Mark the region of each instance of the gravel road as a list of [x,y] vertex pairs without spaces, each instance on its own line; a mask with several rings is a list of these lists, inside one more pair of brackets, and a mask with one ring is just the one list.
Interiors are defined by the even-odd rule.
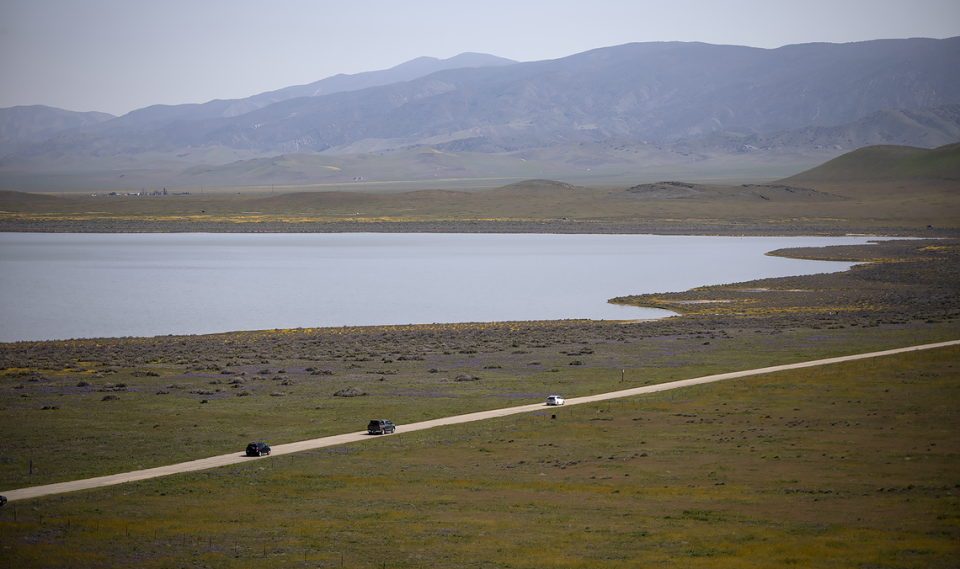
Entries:
[[[173,474],[203,470],[256,460],[269,460],[271,457],[249,458],[242,452],[229,454],[160,467],[100,477],[0,492],[10,501],[22,500],[131,482]],[[645,394],[744,377],[839,363],[929,349],[960,345],[960,340],[944,342],[791,364],[713,375],[565,400],[567,406],[582,404]],[[547,407],[543,403],[478,412],[398,426],[395,436],[410,432],[438,427],[543,410]],[[363,431],[280,445],[272,447],[272,456],[282,455],[378,438]]]

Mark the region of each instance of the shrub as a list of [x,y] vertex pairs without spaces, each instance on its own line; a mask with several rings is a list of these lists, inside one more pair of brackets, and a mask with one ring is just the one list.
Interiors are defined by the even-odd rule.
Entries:
[[352,386],[339,390],[332,395],[339,397],[346,397],[365,396],[369,394],[354,386]]

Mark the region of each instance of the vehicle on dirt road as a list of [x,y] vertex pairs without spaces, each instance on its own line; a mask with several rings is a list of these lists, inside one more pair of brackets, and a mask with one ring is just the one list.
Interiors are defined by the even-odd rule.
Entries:
[[385,434],[394,433],[397,427],[389,420],[380,420],[371,420],[368,425],[367,429],[369,434],[373,435],[378,434]]
[[558,395],[551,395],[547,397],[546,404],[548,406],[560,405],[564,405],[565,401],[563,397]]
[[247,445],[246,450],[246,456],[260,456],[269,455],[271,451],[270,447],[264,443],[260,442],[252,442]]

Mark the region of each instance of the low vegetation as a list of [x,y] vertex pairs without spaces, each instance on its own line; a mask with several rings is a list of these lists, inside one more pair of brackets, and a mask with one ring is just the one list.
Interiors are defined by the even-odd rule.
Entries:
[[43,195],[0,191],[0,231],[71,232],[365,232],[641,233],[719,235],[842,235],[848,233],[873,233],[917,237],[958,237],[960,225],[957,174],[960,169],[960,144],[929,150],[906,147],[878,146],[853,151],[793,177],[770,183],[695,183],[668,181],[637,184],[641,176],[625,176],[590,187],[536,178],[508,184],[502,179],[484,181],[450,180],[419,184],[395,183],[361,183],[345,185],[234,187],[210,188],[173,189],[166,195],[90,195],[90,190],[53,192]]
[[779,252],[795,256],[873,261],[871,265],[840,274],[765,280],[679,293],[617,299],[638,304],[666,304],[686,315],[653,322],[521,322],[278,330],[209,335],[0,344],[0,487],[9,489],[131,470],[242,450],[253,439],[275,444],[363,430],[370,417],[388,417],[402,427],[397,435],[229,467],[19,503],[0,509],[0,534],[4,560],[16,566],[391,567],[614,567],[655,564],[682,567],[796,566],[805,567],[955,567],[959,523],[957,347],[744,379],[592,405],[556,408],[505,418],[403,434],[402,424],[460,413],[538,402],[554,392],[571,397],[731,371],[960,338],[960,258],[956,241],[940,240]]

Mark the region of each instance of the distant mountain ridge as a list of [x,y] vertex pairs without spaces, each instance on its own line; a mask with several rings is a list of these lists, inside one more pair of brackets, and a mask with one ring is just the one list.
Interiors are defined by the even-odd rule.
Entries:
[[[883,110],[900,110],[960,104],[960,37],[948,39],[883,40],[846,44],[801,44],[771,50],[679,42],[629,44],[593,50],[560,59],[508,65],[446,69],[403,82],[325,95],[287,99],[235,116],[223,117],[225,102],[212,102],[193,110],[220,114],[217,118],[186,119],[190,113],[149,121],[138,116],[160,110],[150,107],[110,122],[131,128],[110,138],[109,122],[72,137],[18,149],[17,155],[34,155],[55,151],[84,156],[216,145],[259,152],[323,152],[351,146],[366,139],[382,141],[381,149],[392,150],[419,145],[456,144],[459,150],[498,152],[553,145],[568,140],[599,140],[613,136],[664,142],[701,136],[717,130],[746,134],[840,124]],[[132,129],[133,122],[151,127],[172,121],[146,132]]]
[[[310,97],[357,90],[411,80],[439,71],[464,67],[484,67],[516,64],[515,61],[491,55],[467,52],[447,59],[420,57],[385,70],[358,73],[350,75],[340,74],[305,85],[292,86],[239,99],[223,100],[219,99],[200,104],[154,105],[132,111],[120,117],[101,113],[77,113],[42,106],[16,107],[0,110],[0,147],[27,142],[33,142],[56,135],[60,136],[81,133],[103,135],[151,130],[164,127],[175,121],[187,121],[233,117],[282,101],[299,97]],[[53,116],[83,116],[84,120],[63,121],[58,129],[52,128]],[[51,127],[41,131],[25,133],[29,123],[50,123]]]
[[0,148],[8,145],[41,141],[73,129],[82,128],[89,128],[117,118],[107,113],[95,112],[76,112],[40,105],[0,108]]
[[946,105],[941,107],[901,110],[884,110],[875,112],[850,122],[831,126],[813,126],[790,130],[751,134],[744,134],[721,131],[715,131],[705,136],[679,142],[673,145],[674,149],[690,152],[701,152],[717,148],[749,152],[760,149],[779,148],[808,148],[833,147],[839,150],[849,150],[872,145],[896,145],[935,148],[960,140],[960,105]]
[[[234,101],[212,101],[201,105],[153,106],[110,120],[73,126],[44,139],[33,138],[0,149],[2,187],[12,188],[36,174],[56,173],[62,179],[72,172],[102,170],[91,182],[161,167],[163,176],[126,176],[123,185],[161,180],[196,184],[226,182],[339,183],[324,164],[315,160],[269,160],[279,155],[344,156],[350,164],[383,164],[378,173],[417,179],[445,175],[496,176],[500,166],[480,164],[480,155],[497,155],[511,164],[530,160],[552,172],[635,171],[660,164],[677,166],[753,153],[766,163],[793,152],[795,162],[806,167],[863,145],[892,144],[932,148],[960,140],[960,39],[880,40],[846,44],[802,44],[769,49],[677,42],[636,43],[593,50],[560,59],[520,63],[480,54],[464,54],[448,60],[421,58],[384,71],[336,77]],[[442,155],[418,152],[422,147],[448,154],[442,160],[457,167],[434,164]],[[396,156],[398,161],[364,161],[370,155]],[[313,164],[301,172],[290,164]]]

